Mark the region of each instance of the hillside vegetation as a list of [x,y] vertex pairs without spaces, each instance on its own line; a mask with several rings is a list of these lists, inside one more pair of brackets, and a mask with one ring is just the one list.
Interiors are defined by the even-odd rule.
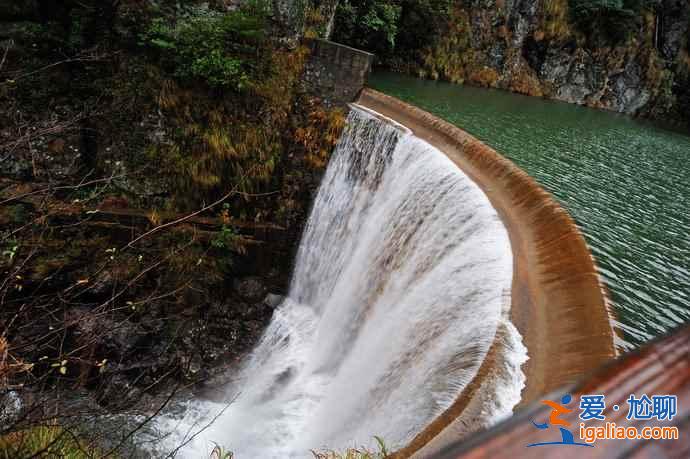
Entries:
[[217,383],[257,341],[287,286],[290,268],[312,196],[344,122],[343,110],[329,107],[302,89],[301,76],[309,52],[271,3],[252,1],[230,8],[224,2],[128,1],[65,0],[52,2],[27,0],[0,3],[0,336],[3,344],[0,372],[0,450],[14,457],[30,457],[46,445],[55,454],[75,448],[106,455],[132,446],[133,418],[112,417],[119,413],[154,415],[177,394]]
[[680,0],[542,0],[535,1],[471,0],[453,2],[446,0],[343,0],[339,5],[336,16],[333,39],[377,53],[380,66],[422,77],[496,88],[622,112],[686,123],[690,120],[690,68],[689,46],[690,4]]

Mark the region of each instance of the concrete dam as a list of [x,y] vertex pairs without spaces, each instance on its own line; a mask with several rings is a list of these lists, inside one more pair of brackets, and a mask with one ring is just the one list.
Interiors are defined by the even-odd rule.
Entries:
[[[500,155],[461,130],[399,100],[367,89],[351,107],[346,126],[325,174],[300,245],[289,294],[274,316],[262,339],[220,401],[189,400],[183,417],[170,416],[161,421],[161,431],[174,431],[166,445],[184,445],[180,457],[199,457],[210,453],[216,443],[227,445],[239,457],[310,457],[311,449],[335,449],[374,444],[377,435],[401,457],[429,457],[454,441],[510,415],[515,408],[574,380],[615,355],[609,307],[593,260],[583,238],[570,216],[526,174]],[[189,439],[196,426],[208,426]]]

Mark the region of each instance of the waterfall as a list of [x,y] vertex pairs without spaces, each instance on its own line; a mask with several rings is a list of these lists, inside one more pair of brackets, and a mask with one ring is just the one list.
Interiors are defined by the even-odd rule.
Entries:
[[[519,399],[524,380],[520,367],[527,355],[516,330],[508,320],[513,258],[506,230],[483,192],[442,153],[413,135],[407,129],[355,105],[320,186],[299,250],[288,297],[276,310],[267,330],[226,395],[231,404],[195,400],[187,403],[185,418],[168,417],[159,423],[162,430],[175,431],[166,442],[167,447],[189,441],[177,457],[205,458],[216,443],[234,452],[237,458],[310,457],[310,449],[337,449],[352,446],[372,446],[374,435],[382,437],[390,448],[401,447],[452,404],[464,387],[473,379],[493,342],[498,342],[499,354],[480,390],[463,414],[473,430],[487,425],[510,412]],[[185,436],[215,420],[211,425],[192,439]]]

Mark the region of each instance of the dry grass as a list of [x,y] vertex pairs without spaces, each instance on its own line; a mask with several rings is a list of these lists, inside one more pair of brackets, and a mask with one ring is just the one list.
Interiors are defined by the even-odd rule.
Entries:
[[313,168],[320,169],[325,167],[331,152],[336,144],[345,125],[345,117],[343,112],[339,109],[327,110],[320,104],[312,101],[306,122],[303,126],[299,126],[295,131],[294,137],[296,142],[304,148],[306,161]]
[[378,447],[376,452],[363,447],[357,448],[352,448],[348,449],[343,452],[332,451],[325,451],[323,452],[311,451],[315,459],[385,459],[391,457],[391,455],[386,446],[384,441],[380,437],[374,436]]
[[365,449],[349,449],[342,453],[333,451],[323,452],[313,452],[315,459],[383,459],[388,457],[387,455],[383,455],[379,452],[372,452]]
[[98,451],[84,444],[72,433],[60,428],[55,422],[46,425],[33,427],[12,433],[0,438],[0,459],[9,459],[43,457],[52,457],[64,459],[87,459],[104,457]]
[[542,38],[557,40],[563,39],[569,36],[572,32],[570,26],[569,19],[568,0],[544,0],[541,13],[541,24],[542,28],[541,32]]
[[[363,447],[357,448],[350,448],[342,452],[332,450],[326,451],[317,451],[311,450],[312,454],[315,459],[386,459],[392,457],[386,446],[384,441],[379,437],[373,436],[377,443],[377,451],[373,451]],[[213,450],[209,459],[232,459],[235,457],[233,453],[222,448],[218,444]],[[5,459],[1,457],[0,459]]]
[[467,77],[468,69],[474,62],[474,53],[470,45],[470,37],[472,32],[469,15],[463,8],[455,6],[451,10],[448,25],[448,29],[434,46],[422,50],[421,55],[423,64],[419,76],[435,79],[442,79],[457,83],[463,83]]

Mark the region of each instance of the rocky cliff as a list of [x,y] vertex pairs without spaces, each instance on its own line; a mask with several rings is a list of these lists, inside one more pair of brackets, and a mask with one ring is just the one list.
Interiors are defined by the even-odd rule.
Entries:
[[[598,2],[594,0],[465,0],[458,2],[423,2],[408,0],[388,4],[397,14],[393,22],[380,26],[365,19],[372,16],[385,20],[380,2],[353,1],[341,3],[337,18],[334,39],[354,46],[375,47],[381,64],[389,68],[429,78],[496,88],[631,114],[668,119],[690,119],[688,28],[690,21],[690,4],[684,0],[661,0],[646,3],[623,0],[616,2]],[[352,31],[352,22],[373,25],[381,32],[394,33],[393,47],[382,47],[376,43],[358,39],[362,34],[359,25]],[[359,16],[351,21],[352,5]],[[605,5],[620,4],[616,10]]]
[[438,48],[432,49],[425,60],[425,74],[452,79],[463,79],[472,83],[507,89],[531,95],[542,95],[559,100],[633,114],[666,115],[678,107],[677,97],[682,95],[687,79],[687,31],[690,20],[690,6],[683,0],[664,1],[656,12],[645,11],[643,25],[622,44],[594,43],[570,22],[565,2],[548,2],[519,0],[472,2],[471,6],[452,10],[456,17],[454,32],[459,35],[467,34],[466,46],[451,51],[471,56],[463,65],[443,67],[434,60],[435,52],[448,50],[448,37],[442,38]]

